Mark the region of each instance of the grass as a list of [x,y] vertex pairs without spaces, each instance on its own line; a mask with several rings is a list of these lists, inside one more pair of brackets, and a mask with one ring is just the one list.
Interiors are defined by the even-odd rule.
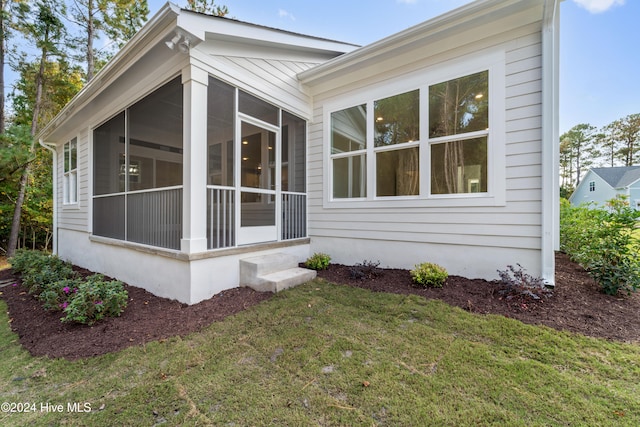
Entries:
[[[496,316],[480,316],[418,297],[393,295],[329,284],[319,280],[278,294],[268,301],[190,336],[152,343],[113,354],[73,362],[32,357],[19,346],[18,337],[9,330],[4,302],[0,301],[0,402],[35,402],[34,413],[0,413],[0,425],[227,425],[365,425],[449,425],[453,426],[482,425],[539,426],[546,425],[640,425],[640,347],[563,333]],[[69,412],[68,403],[84,409],[86,403],[92,412]],[[57,405],[63,405],[63,412],[50,412]]]
[[0,270],[4,270],[11,267],[7,260],[6,257],[2,256],[0,256]]

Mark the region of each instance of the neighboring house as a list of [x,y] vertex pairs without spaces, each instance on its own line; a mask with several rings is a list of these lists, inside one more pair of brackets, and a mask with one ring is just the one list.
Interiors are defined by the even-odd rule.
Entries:
[[365,260],[380,261],[382,266],[409,268],[425,260],[443,265],[451,274],[492,279],[509,264],[520,263],[528,272],[554,283],[554,251],[558,242],[558,0],[480,0],[359,49],[352,45],[183,10],[168,3],[39,134],[40,143],[54,152],[54,250],[65,259],[181,302],[194,303],[247,281],[246,259],[260,255],[291,256],[297,263],[315,252],[329,252],[334,262],[353,264]]
[[619,195],[626,196],[631,206],[636,209],[640,209],[640,166],[630,166],[628,167],[613,167],[591,168],[585,175],[569,199],[572,205],[579,205],[583,203],[592,203],[599,206],[605,206],[606,202],[614,198]]

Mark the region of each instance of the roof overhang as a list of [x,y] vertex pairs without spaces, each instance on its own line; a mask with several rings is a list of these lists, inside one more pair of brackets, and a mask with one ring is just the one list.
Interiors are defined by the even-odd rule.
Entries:
[[[501,26],[494,26],[493,31],[500,32],[508,31],[510,26],[514,28],[534,22],[543,20],[543,6],[548,0],[478,0],[431,19],[327,62],[311,69],[302,72],[298,75],[301,82],[312,87],[321,84],[338,76],[342,76],[348,73],[356,72],[358,68],[375,65],[393,56],[397,56],[405,52],[422,48],[447,40],[451,40],[473,28],[479,28],[500,20]],[[483,38],[491,34],[482,34]]]

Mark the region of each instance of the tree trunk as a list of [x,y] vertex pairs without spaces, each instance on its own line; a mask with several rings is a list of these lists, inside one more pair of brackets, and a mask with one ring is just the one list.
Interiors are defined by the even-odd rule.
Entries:
[[[19,192],[14,211],[9,239],[7,251],[7,258],[11,257],[15,252],[18,242],[21,218],[21,213],[27,188],[29,175],[31,170],[31,161],[23,169],[19,184]],[[31,138],[30,153],[32,157],[35,153],[36,144],[34,139],[37,131],[38,121],[42,100],[44,73],[46,60],[48,52],[46,47],[42,47],[39,70],[36,76],[36,95],[31,128]]]
[[87,75],[86,77],[87,83],[92,80],[95,71],[93,46],[94,36],[95,29],[94,29],[93,6],[93,1],[89,0],[87,8],[87,44],[86,49],[87,71]]
[[5,14],[6,0],[0,0],[0,134],[4,133],[5,129],[5,103],[4,80],[5,49],[6,43],[5,44],[6,33],[5,29],[6,25],[5,18]]

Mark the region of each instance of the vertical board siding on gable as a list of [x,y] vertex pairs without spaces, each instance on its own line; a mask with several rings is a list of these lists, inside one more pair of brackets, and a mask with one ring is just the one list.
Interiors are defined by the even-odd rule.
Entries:
[[58,215],[58,227],[61,228],[79,231],[87,231],[89,223],[88,216],[89,194],[89,153],[88,130],[84,128],[77,136],[78,140],[78,167],[77,174],[78,196],[78,204],[70,205],[64,205],[62,188],[63,182],[63,143],[59,146],[57,151],[58,159],[57,171],[58,193],[57,201]]
[[507,43],[505,71],[505,99],[506,206],[484,207],[412,207],[394,208],[391,201],[383,207],[364,209],[352,208],[344,209],[324,208],[323,162],[324,150],[328,149],[323,130],[323,107],[317,103],[314,112],[314,123],[310,124],[309,175],[310,236],[339,237],[418,242],[456,245],[497,247],[540,250],[542,181],[541,176],[541,117],[542,113],[541,76],[541,37],[539,33],[532,33]]

